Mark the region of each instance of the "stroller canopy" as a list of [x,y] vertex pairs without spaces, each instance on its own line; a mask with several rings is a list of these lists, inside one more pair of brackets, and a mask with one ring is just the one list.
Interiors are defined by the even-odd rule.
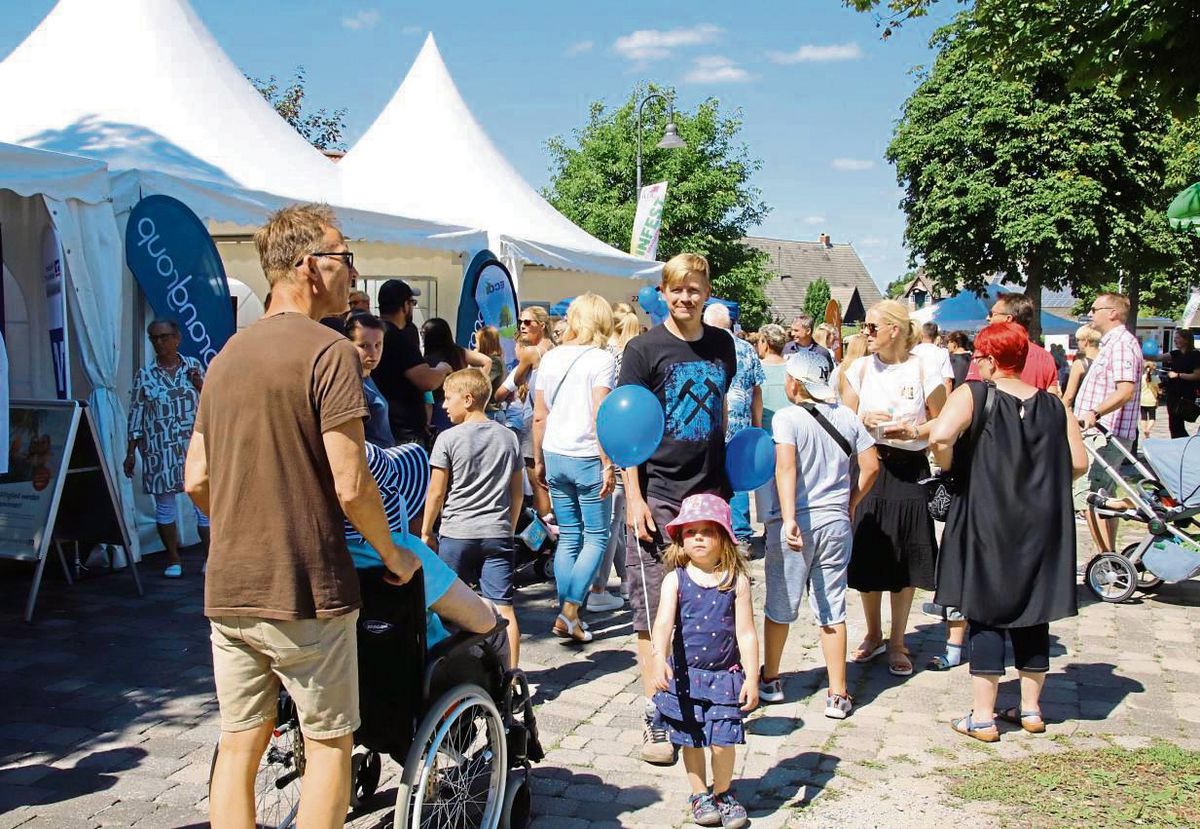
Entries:
[[1173,497],[1189,508],[1200,507],[1200,436],[1174,439],[1148,439],[1142,444],[1144,453],[1150,465],[1162,484]]

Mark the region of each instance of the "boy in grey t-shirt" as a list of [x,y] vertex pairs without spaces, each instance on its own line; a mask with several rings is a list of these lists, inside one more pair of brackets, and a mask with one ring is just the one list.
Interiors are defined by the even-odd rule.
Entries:
[[786,394],[795,405],[776,413],[771,424],[776,447],[776,481],[778,512],[772,510],[766,526],[764,664],[760,677],[760,698],[773,703],[784,700],[778,672],[790,622],[794,622],[807,584],[810,604],[821,628],[820,640],[829,678],[825,716],[842,720],[853,708],[846,684],[846,654],[847,646],[845,597],[851,549],[853,510],[876,480],[879,462],[872,437],[851,409],[830,404],[835,395],[825,380],[823,362],[806,352],[797,352],[787,360]]
[[[491,391],[489,379],[476,369],[468,368],[449,375],[444,384],[444,407],[454,426],[438,435],[430,456],[431,479],[422,528],[422,540],[468,584],[478,583],[481,595],[493,603],[502,617],[508,621],[507,633],[513,669],[518,665],[520,634],[513,605],[515,550],[513,538],[522,498],[523,468],[518,440],[510,429],[486,417],[485,410]],[[436,537],[433,529],[440,516],[442,524]]]

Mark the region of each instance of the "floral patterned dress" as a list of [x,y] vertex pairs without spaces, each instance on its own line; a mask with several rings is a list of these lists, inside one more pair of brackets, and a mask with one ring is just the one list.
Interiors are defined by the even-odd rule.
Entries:
[[197,359],[180,355],[181,364],[174,371],[159,367],[156,360],[139,370],[132,389],[127,438],[138,445],[142,458],[144,491],[152,495],[182,492],[184,463],[198,408],[199,394],[188,375],[195,369],[203,378],[204,368]]

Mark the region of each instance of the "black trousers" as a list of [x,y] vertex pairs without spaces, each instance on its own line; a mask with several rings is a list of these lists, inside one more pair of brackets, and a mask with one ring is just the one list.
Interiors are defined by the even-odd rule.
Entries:
[[1184,420],[1179,407],[1174,400],[1168,399],[1166,407],[1168,418],[1169,433],[1172,439],[1184,437],[1188,436]]
[[1044,673],[1049,671],[1049,624],[1045,623],[1028,627],[1008,628],[993,627],[974,620],[969,620],[970,657],[970,674],[985,676],[1003,676],[1005,672],[1005,638],[1011,639],[1014,655],[1014,664],[1018,671]]

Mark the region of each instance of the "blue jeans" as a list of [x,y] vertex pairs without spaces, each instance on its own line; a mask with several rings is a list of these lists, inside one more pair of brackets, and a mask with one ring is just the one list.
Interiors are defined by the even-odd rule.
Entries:
[[602,486],[602,466],[599,458],[576,458],[545,452],[544,459],[551,500],[559,529],[559,538],[554,557],[554,571],[559,601],[581,605],[605,555],[608,544],[611,513],[611,499],[599,497]]
[[750,492],[735,492],[729,501],[732,513],[732,527],[737,541],[744,541],[749,539],[753,533],[750,521]]

